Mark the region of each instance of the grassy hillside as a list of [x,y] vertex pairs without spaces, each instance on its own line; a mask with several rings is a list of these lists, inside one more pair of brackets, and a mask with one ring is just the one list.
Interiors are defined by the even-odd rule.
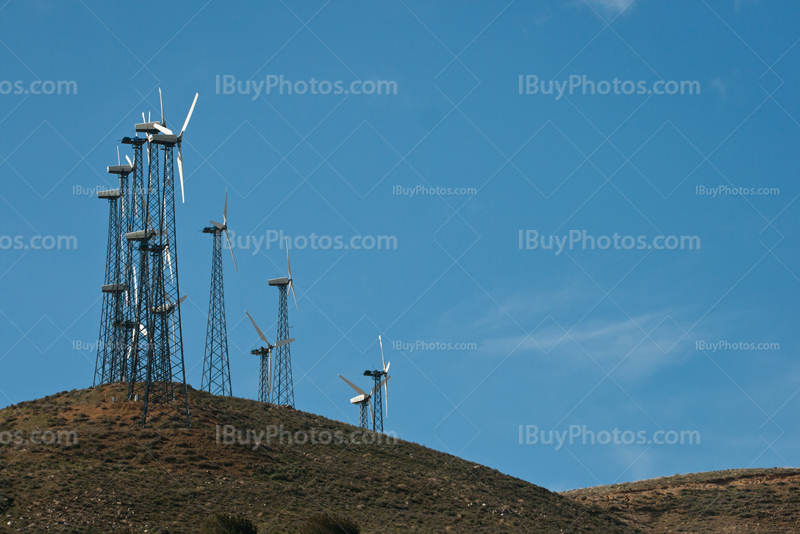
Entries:
[[[0,441],[18,435],[29,442],[0,445],[0,532],[113,532],[128,527],[134,532],[196,533],[209,514],[223,512],[241,514],[256,522],[261,533],[295,532],[312,513],[335,513],[355,520],[365,532],[487,532],[573,533],[586,532],[620,533],[638,531],[595,505],[568,498],[488,468],[408,442],[380,443],[281,444],[275,441],[261,446],[217,443],[217,425],[232,425],[239,430],[265,432],[268,425],[282,425],[287,432],[337,430],[348,440],[355,427],[315,415],[238,398],[223,398],[190,389],[191,430],[176,427],[143,430],[138,426],[141,403],[124,401],[124,384],[66,392],[0,409]],[[77,445],[32,444],[30,439],[57,439],[57,434],[35,434],[41,431],[63,432],[75,431]]]
[[733,470],[674,476],[629,483],[570,491],[562,494],[580,503],[598,506],[623,518],[630,524],[654,534],[688,532],[699,533],[743,532],[749,533],[800,533],[800,473],[793,469],[739,469]]

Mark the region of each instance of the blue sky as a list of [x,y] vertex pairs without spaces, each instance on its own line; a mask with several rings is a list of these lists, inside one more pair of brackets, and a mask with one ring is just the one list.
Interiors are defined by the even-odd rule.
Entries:
[[[107,207],[93,193],[116,185],[104,168],[116,162],[116,146],[145,112],[156,112],[161,87],[168,126],[179,130],[196,91],[201,95],[185,137],[186,201],[177,208],[183,323],[188,381],[200,384],[210,281],[211,238],[200,230],[221,215],[226,188],[239,271],[223,256],[232,382],[236,396],[257,397],[256,337],[244,309],[274,338],[278,293],[266,280],[286,273],[285,253],[273,236],[289,235],[299,308],[289,310],[297,408],[355,424],[358,414],[338,373],[363,384],[362,371],[379,363],[379,333],[392,367],[386,428],[407,439],[484,464],[554,490],[698,471],[799,463],[800,371],[796,314],[800,285],[798,216],[800,11],[792,2],[607,0],[482,3],[403,1],[370,2],[308,1],[257,2],[235,11],[223,2],[121,7],[102,2],[9,1],[0,9],[0,406],[92,384],[106,247]],[[543,444],[540,433],[582,431],[643,433],[645,443]],[[655,444],[683,431],[699,432],[701,444]],[[342,247],[301,247],[312,235],[341,239]],[[49,248],[48,236],[75,236],[78,249]],[[76,83],[76,94],[57,94],[58,81]],[[367,248],[384,235],[398,247]],[[764,350],[741,350],[740,343],[768,343]]]

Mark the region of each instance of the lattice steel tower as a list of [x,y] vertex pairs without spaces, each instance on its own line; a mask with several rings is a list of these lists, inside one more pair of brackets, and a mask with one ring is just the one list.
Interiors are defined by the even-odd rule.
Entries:
[[108,200],[109,208],[109,219],[107,253],[104,283],[101,287],[103,294],[101,318],[101,325],[99,338],[94,381],[94,385],[111,383],[121,379],[122,354],[124,354],[124,347],[118,337],[119,330],[114,327],[115,323],[120,321],[122,317],[125,286],[121,279],[120,236],[119,198],[121,194],[119,189],[98,192],[98,198]]
[[[381,351],[382,363],[382,370],[368,370],[364,371],[363,375],[372,377],[374,382],[374,386],[371,392],[374,410],[372,414],[373,420],[373,431],[379,432],[383,433],[383,419],[384,399],[386,403],[387,417],[388,415],[388,389],[387,382],[391,377],[388,373],[390,362],[387,364],[384,357],[381,335],[379,341]],[[383,398],[385,393],[386,399]]]
[[223,214],[223,223],[210,221],[213,226],[204,228],[203,232],[213,235],[212,268],[208,320],[201,389],[216,395],[232,396],[225,312],[221,235],[223,231],[230,246],[235,268],[238,270],[227,230],[227,190]]
[[[133,162],[126,156],[129,165],[132,169],[126,174],[120,174],[121,186],[121,206],[120,225],[124,234],[122,268],[126,287],[124,313],[123,320],[115,326],[124,330],[124,334],[126,345],[123,363],[123,380],[130,380],[132,362],[137,352],[136,346],[139,342],[139,330],[137,321],[138,285],[137,273],[138,249],[134,248],[136,242],[125,238],[128,234],[146,226],[146,187],[144,183],[142,146],[146,143],[146,139],[135,137],[123,137],[122,144],[132,145],[134,152],[134,158]],[[128,180],[132,171],[133,176],[129,189]],[[109,173],[114,168],[109,167]],[[143,350],[146,355],[146,345]]]
[[[142,425],[146,426],[148,418],[157,424],[184,420],[189,427],[188,401],[185,374],[180,311],[180,304],[186,297],[180,297],[178,272],[175,218],[173,148],[178,146],[178,166],[183,197],[183,181],[181,141],[197,100],[196,95],[181,132],[177,136],[166,128],[162,103],[160,122],[145,122],[136,125],[136,132],[145,132],[148,142],[148,183],[144,230],[132,232],[126,236],[129,240],[140,241],[140,267],[138,288],[140,295],[137,305],[137,332],[148,339],[144,358],[140,349],[132,366],[129,393],[129,399],[143,392]],[[163,156],[163,177],[159,171],[159,160]]]
[[[286,344],[274,351],[274,367],[272,383],[272,404],[283,405],[294,407],[294,397],[290,345]],[[279,297],[277,339],[285,339],[289,337],[288,313],[288,306],[287,295],[290,278],[280,278],[267,281],[269,285],[279,287]]]
[[252,323],[262,341],[265,343],[266,347],[260,347],[251,351],[251,354],[259,356],[259,396],[258,401],[266,403],[270,402],[272,382],[272,353],[273,349],[287,345],[295,340],[294,338],[281,340],[277,341],[275,345],[271,344],[247,311],[245,312]]
[[[287,344],[277,348],[274,357],[274,368],[272,384],[272,404],[283,405],[294,407],[294,398],[290,346]],[[288,309],[288,288],[291,287],[297,308],[297,301],[293,285],[289,252],[289,242],[287,238],[286,243],[288,272],[290,276],[268,280],[268,285],[279,287],[279,298],[277,340],[289,339]]]

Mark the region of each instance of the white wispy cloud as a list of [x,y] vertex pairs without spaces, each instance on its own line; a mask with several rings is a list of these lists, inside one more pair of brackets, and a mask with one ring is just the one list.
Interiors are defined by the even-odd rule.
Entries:
[[604,9],[611,11],[615,11],[619,12],[627,8],[631,4],[636,0],[583,0],[588,4],[593,6],[597,6]]

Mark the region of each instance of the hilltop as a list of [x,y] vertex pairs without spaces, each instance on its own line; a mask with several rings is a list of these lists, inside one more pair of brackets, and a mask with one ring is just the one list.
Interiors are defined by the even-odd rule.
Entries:
[[589,488],[564,492],[563,495],[583,504],[597,506],[622,518],[631,525],[635,525],[652,534],[690,532],[695,533],[743,532],[750,533],[800,533],[800,474],[796,469],[768,469],[742,469],[672,476],[635,482]]
[[[0,409],[0,443],[18,435],[29,442],[0,445],[0,532],[55,532],[90,533],[115,531],[189,533],[198,532],[207,515],[220,512],[242,514],[256,523],[261,533],[293,533],[312,513],[335,513],[356,521],[364,532],[430,532],[631,533],[641,530],[617,518],[602,502],[592,504],[550,491],[483,466],[403,440],[370,444],[349,442],[356,427],[300,411],[239,398],[220,397],[189,388],[192,429],[180,428],[180,421],[162,421],[163,427],[142,429],[139,424],[140,402],[123,401],[125,384],[111,385],[62,393]],[[223,444],[225,430],[217,425],[231,425],[245,434],[249,429],[259,433],[282,426],[286,433],[315,432],[316,444],[280,443],[274,437],[269,444]],[[62,440],[62,444],[31,444],[43,440]],[[370,433],[362,437],[365,442],[376,436]]]

